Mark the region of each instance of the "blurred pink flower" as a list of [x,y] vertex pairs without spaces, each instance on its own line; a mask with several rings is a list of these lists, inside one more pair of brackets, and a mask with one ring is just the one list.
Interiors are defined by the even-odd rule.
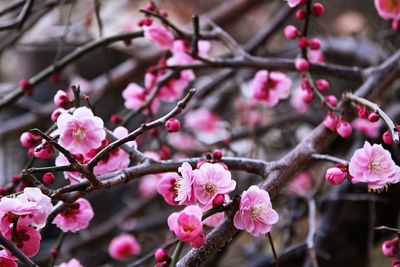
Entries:
[[320,50],[311,50],[309,49],[307,53],[307,57],[309,62],[313,64],[321,64],[325,63],[325,58],[323,52]]
[[74,153],[86,153],[93,149],[100,147],[106,135],[103,128],[104,124],[101,118],[93,115],[93,112],[89,109],[85,107],[80,107],[75,110],[72,115],[65,112],[60,115],[57,120],[57,125],[60,131],[60,137],[59,141],[60,145]]
[[367,136],[367,137],[376,138],[379,136],[380,123],[376,122],[370,122],[369,120],[360,118],[356,118],[352,123],[353,127],[358,131],[363,134]]
[[123,233],[113,238],[108,248],[108,251],[111,257],[118,260],[126,260],[126,259],[139,254],[141,250],[140,244],[137,241],[135,237],[129,234]]
[[312,176],[310,172],[308,171],[303,171],[299,173],[291,180],[291,181],[289,185],[289,190],[295,194],[301,195],[303,196],[307,194],[312,188]]
[[174,200],[177,196],[177,180],[179,177],[177,173],[165,173],[159,181],[158,183],[157,190],[159,194],[163,196],[164,199],[168,204],[173,205],[177,205],[178,203]]
[[180,171],[181,176],[176,180],[177,188],[177,195],[175,199],[176,203],[177,201],[179,205],[191,205],[195,204],[196,200],[195,193],[193,188],[193,184],[195,179],[195,175],[190,164],[186,162],[184,162],[181,167],[178,168],[179,173]]
[[374,0],[375,6],[377,10],[379,15],[384,19],[392,19],[396,20],[400,18],[400,0]]
[[236,213],[234,217],[234,225],[237,229],[246,231],[255,236],[263,235],[271,231],[272,225],[278,222],[279,216],[272,206],[268,192],[259,188],[258,186],[253,185],[247,190],[242,193],[239,210]]
[[[146,100],[147,93],[145,89],[135,83],[130,83],[127,87],[122,93],[122,95],[125,100],[124,104],[127,109],[135,110],[139,108],[142,104],[143,105]],[[158,109],[159,105],[158,99],[154,99],[151,105],[151,109],[154,114]]]
[[301,0],[287,0],[288,4],[290,7],[294,7],[300,4],[301,2]]
[[219,120],[218,116],[214,113],[204,108],[202,108],[187,113],[185,117],[185,126],[189,129],[195,132],[198,131],[206,132],[211,133],[215,132],[217,129],[217,124]]
[[77,259],[74,258],[69,261],[56,266],[54,267],[83,267]]
[[289,96],[290,90],[292,83],[291,79],[287,77],[284,73],[278,72],[269,72],[266,70],[261,70],[256,73],[251,83],[252,89],[252,94],[254,99],[261,100],[268,106],[271,107],[276,106],[281,99],[285,99]]
[[90,204],[86,199],[80,198],[73,203],[73,204],[66,208],[57,215],[53,221],[53,224],[56,224],[62,231],[67,232],[69,231],[74,232],[84,229],[88,226],[90,221],[94,217],[94,213]]
[[174,233],[178,239],[186,243],[190,243],[194,247],[198,248],[202,246],[205,241],[205,237],[203,233],[202,216],[202,212],[200,208],[196,205],[191,205],[193,206],[188,206],[180,212],[176,212],[171,214],[168,218],[168,224],[170,231]]
[[150,41],[153,42],[162,48],[167,49],[168,49],[172,48],[174,37],[173,33],[165,26],[158,23],[153,22],[150,26],[143,26],[144,33],[144,37]]
[[383,188],[389,184],[393,184],[400,181],[400,169],[392,160],[390,152],[386,150],[380,145],[374,144],[372,145],[366,141],[363,147],[355,151],[350,161],[349,168],[349,172],[352,177],[351,180],[352,183],[368,183],[368,187],[373,190],[377,189],[378,190]]
[[227,194],[233,191],[236,186],[236,181],[232,180],[230,171],[226,169],[220,164],[214,164],[206,162],[207,163],[202,164],[199,169],[194,171],[195,173],[194,189],[195,195],[200,205],[204,206],[208,206],[218,194]]
[[293,90],[292,95],[291,93],[290,103],[296,110],[296,111],[300,113],[304,113],[308,111],[308,109],[309,105],[305,102],[304,101],[302,97],[302,89],[300,88],[296,88],[298,89]]

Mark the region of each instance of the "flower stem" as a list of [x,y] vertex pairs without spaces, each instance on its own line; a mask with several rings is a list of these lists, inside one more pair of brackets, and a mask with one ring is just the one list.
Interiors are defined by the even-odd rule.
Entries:
[[174,251],[172,256],[170,266],[168,267],[175,267],[180,255],[182,250],[184,246],[184,243],[181,241],[179,241]]

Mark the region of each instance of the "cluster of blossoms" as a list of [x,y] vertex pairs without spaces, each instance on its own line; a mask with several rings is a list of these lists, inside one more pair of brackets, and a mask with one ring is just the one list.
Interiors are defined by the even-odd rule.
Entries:
[[392,262],[392,267],[399,267],[400,265],[399,255],[400,247],[400,243],[399,238],[398,236],[394,238],[389,240],[384,241],[382,245],[382,250],[383,254],[387,257],[394,258]]
[[400,18],[400,1],[398,0],[375,0],[374,3],[379,15],[384,19],[387,20],[392,20],[392,26],[393,30],[399,31],[400,30],[400,26],[399,22]]
[[363,147],[355,151],[350,161],[348,168],[342,165],[338,165],[335,167],[328,169],[326,176],[326,180],[333,185],[341,184],[347,177],[352,183],[367,183],[370,190],[375,190],[379,191],[385,189],[390,184],[394,184],[400,182],[400,167],[396,165],[391,156],[390,152],[384,149],[382,145],[374,144],[372,145],[366,141]]

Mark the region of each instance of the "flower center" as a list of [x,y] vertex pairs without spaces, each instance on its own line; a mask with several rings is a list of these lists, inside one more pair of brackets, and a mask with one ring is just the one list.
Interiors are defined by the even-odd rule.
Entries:
[[85,135],[85,130],[84,128],[80,126],[76,126],[72,133],[74,139],[79,140],[77,141],[82,141],[80,140],[84,139]]
[[216,191],[216,185],[214,183],[210,182],[209,182],[205,184],[204,183],[203,188],[204,190],[208,196],[212,196],[215,195]]
[[259,219],[265,211],[265,205],[263,203],[259,203],[251,207],[251,215],[253,219]]
[[380,168],[383,161],[383,157],[379,155],[376,155],[369,163],[369,170],[374,173],[379,174]]
[[398,1],[396,0],[390,0],[388,4],[389,10],[393,12],[397,10],[395,9],[397,9],[399,5],[398,6]]

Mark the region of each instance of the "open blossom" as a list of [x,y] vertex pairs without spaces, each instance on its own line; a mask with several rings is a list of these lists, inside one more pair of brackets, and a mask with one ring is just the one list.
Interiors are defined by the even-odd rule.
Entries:
[[199,203],[203,206],[209,205],[218,194],[227,194],[233,191],[236,187],[236,183],[231,177],[231,173],[220,164],[214,164],[206,162],[207,163],[202,164],[198,170],[195,170],[195,174],[194,189],[195,195]]
[[196,198],[194,192],[193,186],[195,178],[195,175],[190,164],[186,162],[184,162],[181,167],[180,166],[178,170],[181,174],[181,178],[180,176],[176,181],[177,191],[177,195],[175,199],[175,201],[177,201],[179,205],[190,205],[195,204],[196,200]]
[[349,168],[349,172],[352,177],[351,180],[352,183],[368,183],[368,187],[371,189],[378,190],[383,188],[389,184],[393,184],[400,181],[400,169],[391,158],[391,154],[380,145],[376,144],[371,145],[370,143],[366,141],[363,147],[355,151],[350,161]]
[[167,49],[172,47],[174,39],[173,33],[165,26],[158,23],[153,22],[150,26],[143,26],[144,33],[144,37],[150,41],[155,43],[161,47],[161,48],[165,48]]
[[0,251],[0,266],[5,267],[18,267],[17,263],[13,260],[11,256],[8,256],[4,249],[3,251]]
[[384,19],[395,19],[395,20],[400,18],[400,0],[375,0],[374,3],[379,15]]
[[252,81],[252,93],[254,98],[258,100],[262,100],[266,105],[272,107],[278,104],[280,99],[286,99],[289,95],[292,82],[286,75],[280,72],[269,72],[266,70],[262,70],[257,72]]
[[[41,236],[39,232],[35,229],[31,227],[27,226],[17,226],[14,236],[12,227],[4,233],[4,237],[10,241],[12,237],[12,241],[18,249],[20,249],[26,256],[31,257],[35,256],[38,252],[40,247]],[[12,256],[12,253],[6,249],[8,255]]]
[[88,226],[90,221],[94,217],[94,213],[90,204],[86,199],[80,198],[71,205],[59,213],[54,219],[53,223],[57,225],[62,231],[67,232],[69,231],[74,232],[84,229]]
[[177,173],[165,173],[159,181],[158,183],[157,190],[159,194],[163,196],[164,200],[169,204],[172,205],[176,205],[179,203],[175,200],[177,196],[177,181],[179,177]]
[[54,267],[83,267],[83,265],[81,265],[81,263],[76,259],[74,258],[69,261],[56,266]]
[[101,118],[94,116],[92,111],[85,107],[80,107],[75,110],[72,115],[65,112],[60,115],[57,120],[57,125],[60,131],[60,136],[59,143],[73,153],[86,153],[93,149],[100,147],[106,135],[104,128],[103,130],[104,123]]
[[[122,95],[125,101],[124,104],[127,109],[135,110],[139,108],[146,100],[147,93],[145,89],[135,83],[130,83],[127,87],[122,93]],[[159,106],[159,102],[157,100],[153,101],[151,105],[151,109],[153,113],[156,112]]]
[[237,229],[246,231],[255,236],[259,236],[268,233],[271,229],[273,224],[277,223],[279,216],[272,206],[268,192],[259,188],[258,186],[253,185],[247,190],[243,192],[240,203],[240,208],[236,213],[234,217],[234,225]]
[[176,212],[171,214],[168,218],[168,224],[170,231],[174,233],[178,239],[186,243],[190,243],[194,247],[198,248],[202,246],[205,241],[205,237],[203,232],[202,217],[202,212],[200,208],[196,205],[192,205],[187,207],[180,212]]
[[112,240],[108,248],[108,251],[111,257],[118,260],[126,260],[126,259],[139,254],[141,250],[140,244],[137,241],[134,236],[124,233],[112,239]]

